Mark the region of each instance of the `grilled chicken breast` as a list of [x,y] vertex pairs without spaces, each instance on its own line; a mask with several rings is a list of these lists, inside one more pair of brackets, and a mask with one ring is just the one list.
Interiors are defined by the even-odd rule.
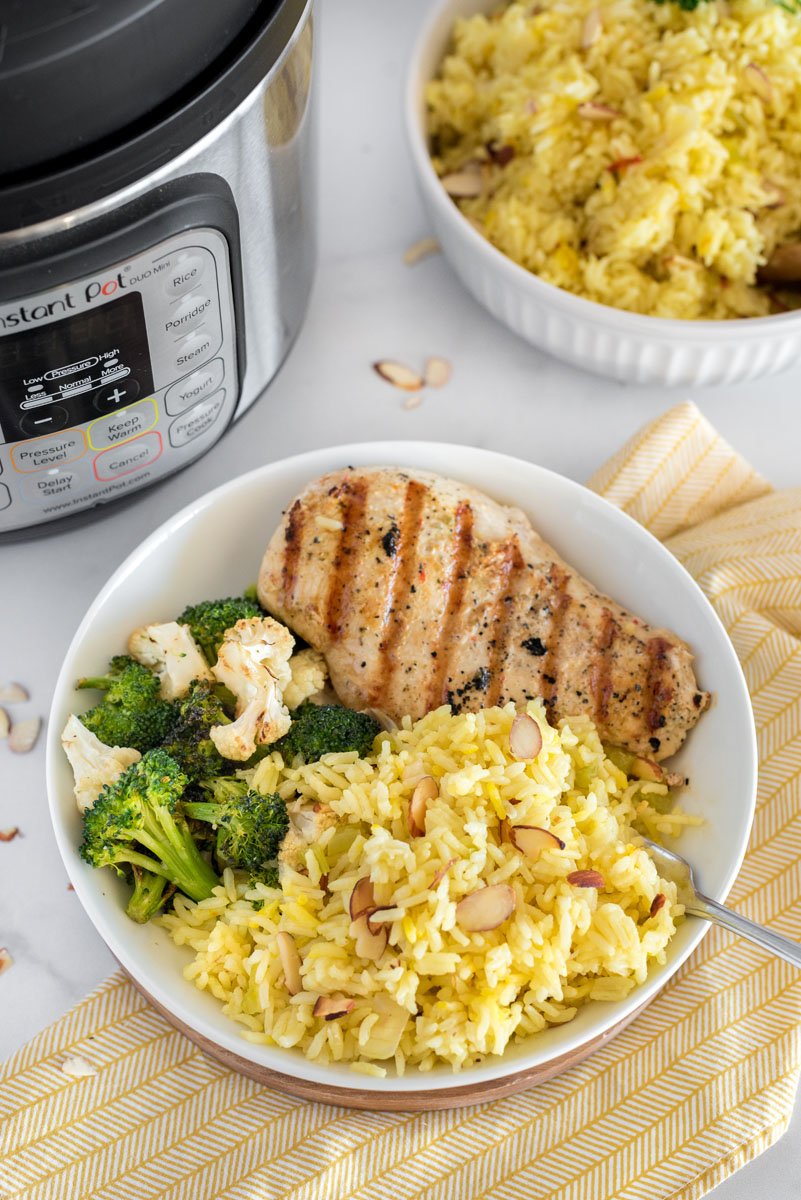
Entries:
[[498,504],[474,488],[421,471],[379,467],[337,471],[310,484],[290,505],[265,554],[258,582],[259,601],[325,656],[334,688],[343,702],[355,708],[376,706],[398,719],[406,713],[415,719],[447,701],[456,712],[542,696],[552,719],[586,712],[597,723],[602,739],[659,760],[676,752],[710,699],[697,687],[688,646],[667,630],[653,628],[592,587],[539,537],[522,511]]

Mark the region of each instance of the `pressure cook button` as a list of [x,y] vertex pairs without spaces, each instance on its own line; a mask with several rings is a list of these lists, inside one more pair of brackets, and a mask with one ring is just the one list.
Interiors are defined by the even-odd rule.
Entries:
[[8,487],[4,484],[0,484],[0,511],[1,511],[9,507],[11,503],[11,496]]
[[205,263],[202,256],[194,254],[183,254],[171,262],[168,275],[165,281],[165,290],[168,296],[175,297],[182,295],[193,288],[200,279],[204,271]]
[[176,347],[175,360],[175,366],[180,375],[192,369],[206,362],[218,350],[220,339],[204,331],[196,331],[183,338]]
[[221,385],[224,375],[224,364],[222,358],[216,358],[205,367],[194,372],[168,389],[165,398],[166,411],[171,415],[178,415],[197,402],[212,394]]
[[210,297],[202,293],[193,292],[185,297],[167,314],[164,324],[165,332],[175,337],[183,337],[185,334],[203,324],[212,309],[212,301]]
[[159,432],[148,432],[120,446],[103,451],[94,458],[94,471],[97,479],[106,482],[136,471],[154,462],[162,453],[162,441]]
[[70,466],[56,467],[24,477],[19,484],[19,492],[25,501],[32,504],[43,505],[54,500],[66,499],[86,489],[93,481],[89,464],[87,460]]
[[99,390],[93,401],[95,409],[101,413],[108,413],[117,411],[128,405],[138,397],[140,390],[140,386],[137,380],[129,377],[106,386]]
[[29,436],[37,436],[61,429],[67,424],[69,418],[67,410],[63,406],[50,404],[34,410],[25,414],[20,420],[19,425],[23,433]]
[[181,447],[201,436],[209,430],[215,422],[221,411],[225,400],[225,389],[221,389],[212,396],[197,404],[175,420],[170,426],[169,435],[171,444],[175,447]]
[[134,438],[144,433],[155,425],[158,416],[155,402],[151,399],[139,401],[127,408],[94,421],[88,428],[88,438],[91,448],[100,449]]
[[11,450],[11,461],[17,471],[26,473],[62,465],[80,458],[85,452],[87,446],[81,429],[72,429],[17,444]]

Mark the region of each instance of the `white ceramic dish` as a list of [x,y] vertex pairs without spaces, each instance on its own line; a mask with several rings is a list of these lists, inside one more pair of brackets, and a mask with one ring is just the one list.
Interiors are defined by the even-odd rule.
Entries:
[[522,506],[538,529],[572,565],[631,610],[680,633],[696,651],[699,681],[717,697],[690,737],[678,761],[693,781],[685,800],[687,808],[707,818],[707,825],[687,831],[681,849],[700,869],[701,882],[710,896],[723,899],[735,878],[744,853],[752,819],[756,784],[756,747],[749,697],[737,658],[721,624],[697,585],[667,550],[633,520],[582,486],[530,463],[479,449],[421,442],[366,443],[312,452],[264,467],[220,487],[162,524],[116,571],[90,607],[69,648],[55,690],[48,733],[47,776],[51,814],[60,850],[79,898],[101,936],[134,980],[179,1022],[223,1051],[243,1056],[251,1063],[316,1083],[377,1093],[390,1090],[396,1097],[424,1086],[427,1092],[496,1080],[568,1053],[603,1035],[659,990],[702,938],[706,926],[691,919],[681,926],[671,946],[668,961],[623,1003],[587,1005],[570,1024],[550,1029],[495,1059],[455,1075],[449,1069],[382,1080],[354,1074],[347,1066],[319,1067],[295,1052],[248,1044],[209,994],[198,991],[180,973],[191,952],[174,946],[162,929],[134,925],[124,913],[127,888],[110,871],[90,869],[77,855],[82,825],[73,798],[71,772],[58,739],[69,712],[89,708],[93,697],[73,690],[75,679],[103,668],[112,654],[123,651],[130,631],[148,621],[170,619],[189,602],[241,590],[255,579],[264,549],[287,503],[309,480],[344,465],[397,464],[432,470],[469,482],[498,499]]
[[801,357],[801,312],[731,321],[681,321],[628,313],[571,294],[544,281],[513,262],[473,228],[444,190],[430,162],[427,143],[423,88],[436,73],[447,48],[454,19],[498,8],[498,0],[438,0],[414,47],[408,76],[406,95],[406,127],[416,175],[435,234],[454,272],[472,295],[498,319],[527,341],[572,365],[625,382],[679,386],[726,384],[751,380],[786,369]]

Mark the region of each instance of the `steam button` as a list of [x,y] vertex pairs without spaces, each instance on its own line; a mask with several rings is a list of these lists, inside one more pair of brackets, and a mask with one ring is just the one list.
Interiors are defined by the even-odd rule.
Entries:
[[220,337],[212,335],[205,331],[193,331],[184,338],[176,345],[175,356],[175,367],[178,373],[182,375],[206,362],[219,349]]
[[170,264],[169,272],[165,280],[165,292],[171,297],[178,297],[191,290],[199,281],[204,272],[205,264],[203,257],[196,254],[182,254]]

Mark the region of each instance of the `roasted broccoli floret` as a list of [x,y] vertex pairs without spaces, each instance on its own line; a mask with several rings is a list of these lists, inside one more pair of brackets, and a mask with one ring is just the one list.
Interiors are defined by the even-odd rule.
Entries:
[[126,909],[127,916],[138,923],[145,923],[153,917],[175,891],[175,887],[162,876],[135,865],[131,867],[134,884],[134,889]]
[[286,760],[290,761],[299,754],[306,762],[314,762],[327,753],[341,753],[355,750],[361,758],[371,753],[374,739],[382,727],[372,716],[338,705],[316,705],[312,703],[305,703],[294,712],[292,724],[287,734],[274,744],[273,749],[278,749]]
[[254,598],[241,596],[200,602],[194,605],[187,606],[177,619],[179,624],[187,624],[195,641],[211,666],[215,664],[226,630],[231,628],[241,619],[248,619],[263,616],[263,610]]
[[277,794],[264,796],[248,788],[247,782],[240,779],[223,777],[202,782],[201,786],[208,799],[203,801],[191,801],[184,806],[187,815],[195,819],[210,822],[217,828],[216,851],[220,859],[249,872],[251,883],[259,881],[275,887],[278,883],[277,857],[280,846],[289,826],[289,819],[284,801]]
[[112,658],[107,674],[96,677],[85,677],[78,681],[77,688],[105,691],[102,701],[80,717],[82,724],[108,746],[130,747],[143,753],[159,745],[168,733],[174,717],[173,704],[160,698],[159,692],[160,686],[159,679],[146,668],[127,655],[119,655]]
[[196,901],[209,897],[220,879],[200,854],[190,832],[181,807],[181,798],[189,781],[179,765],[161,748],[148,751],[113,783],[104,788],[92,807],[85,812],[80,854],[85,861],[95,867],[110,866],[123,873],[126,865],[159,875]]
[[209,735],[210,728],[231,722],[213,684],[205,680],[198,680],[191,683],[187,695],[175,704],[175,718],[173,726],[161,747],[176,761],[191,781],[197,781],[222,774],[230,765],[220,754]]

